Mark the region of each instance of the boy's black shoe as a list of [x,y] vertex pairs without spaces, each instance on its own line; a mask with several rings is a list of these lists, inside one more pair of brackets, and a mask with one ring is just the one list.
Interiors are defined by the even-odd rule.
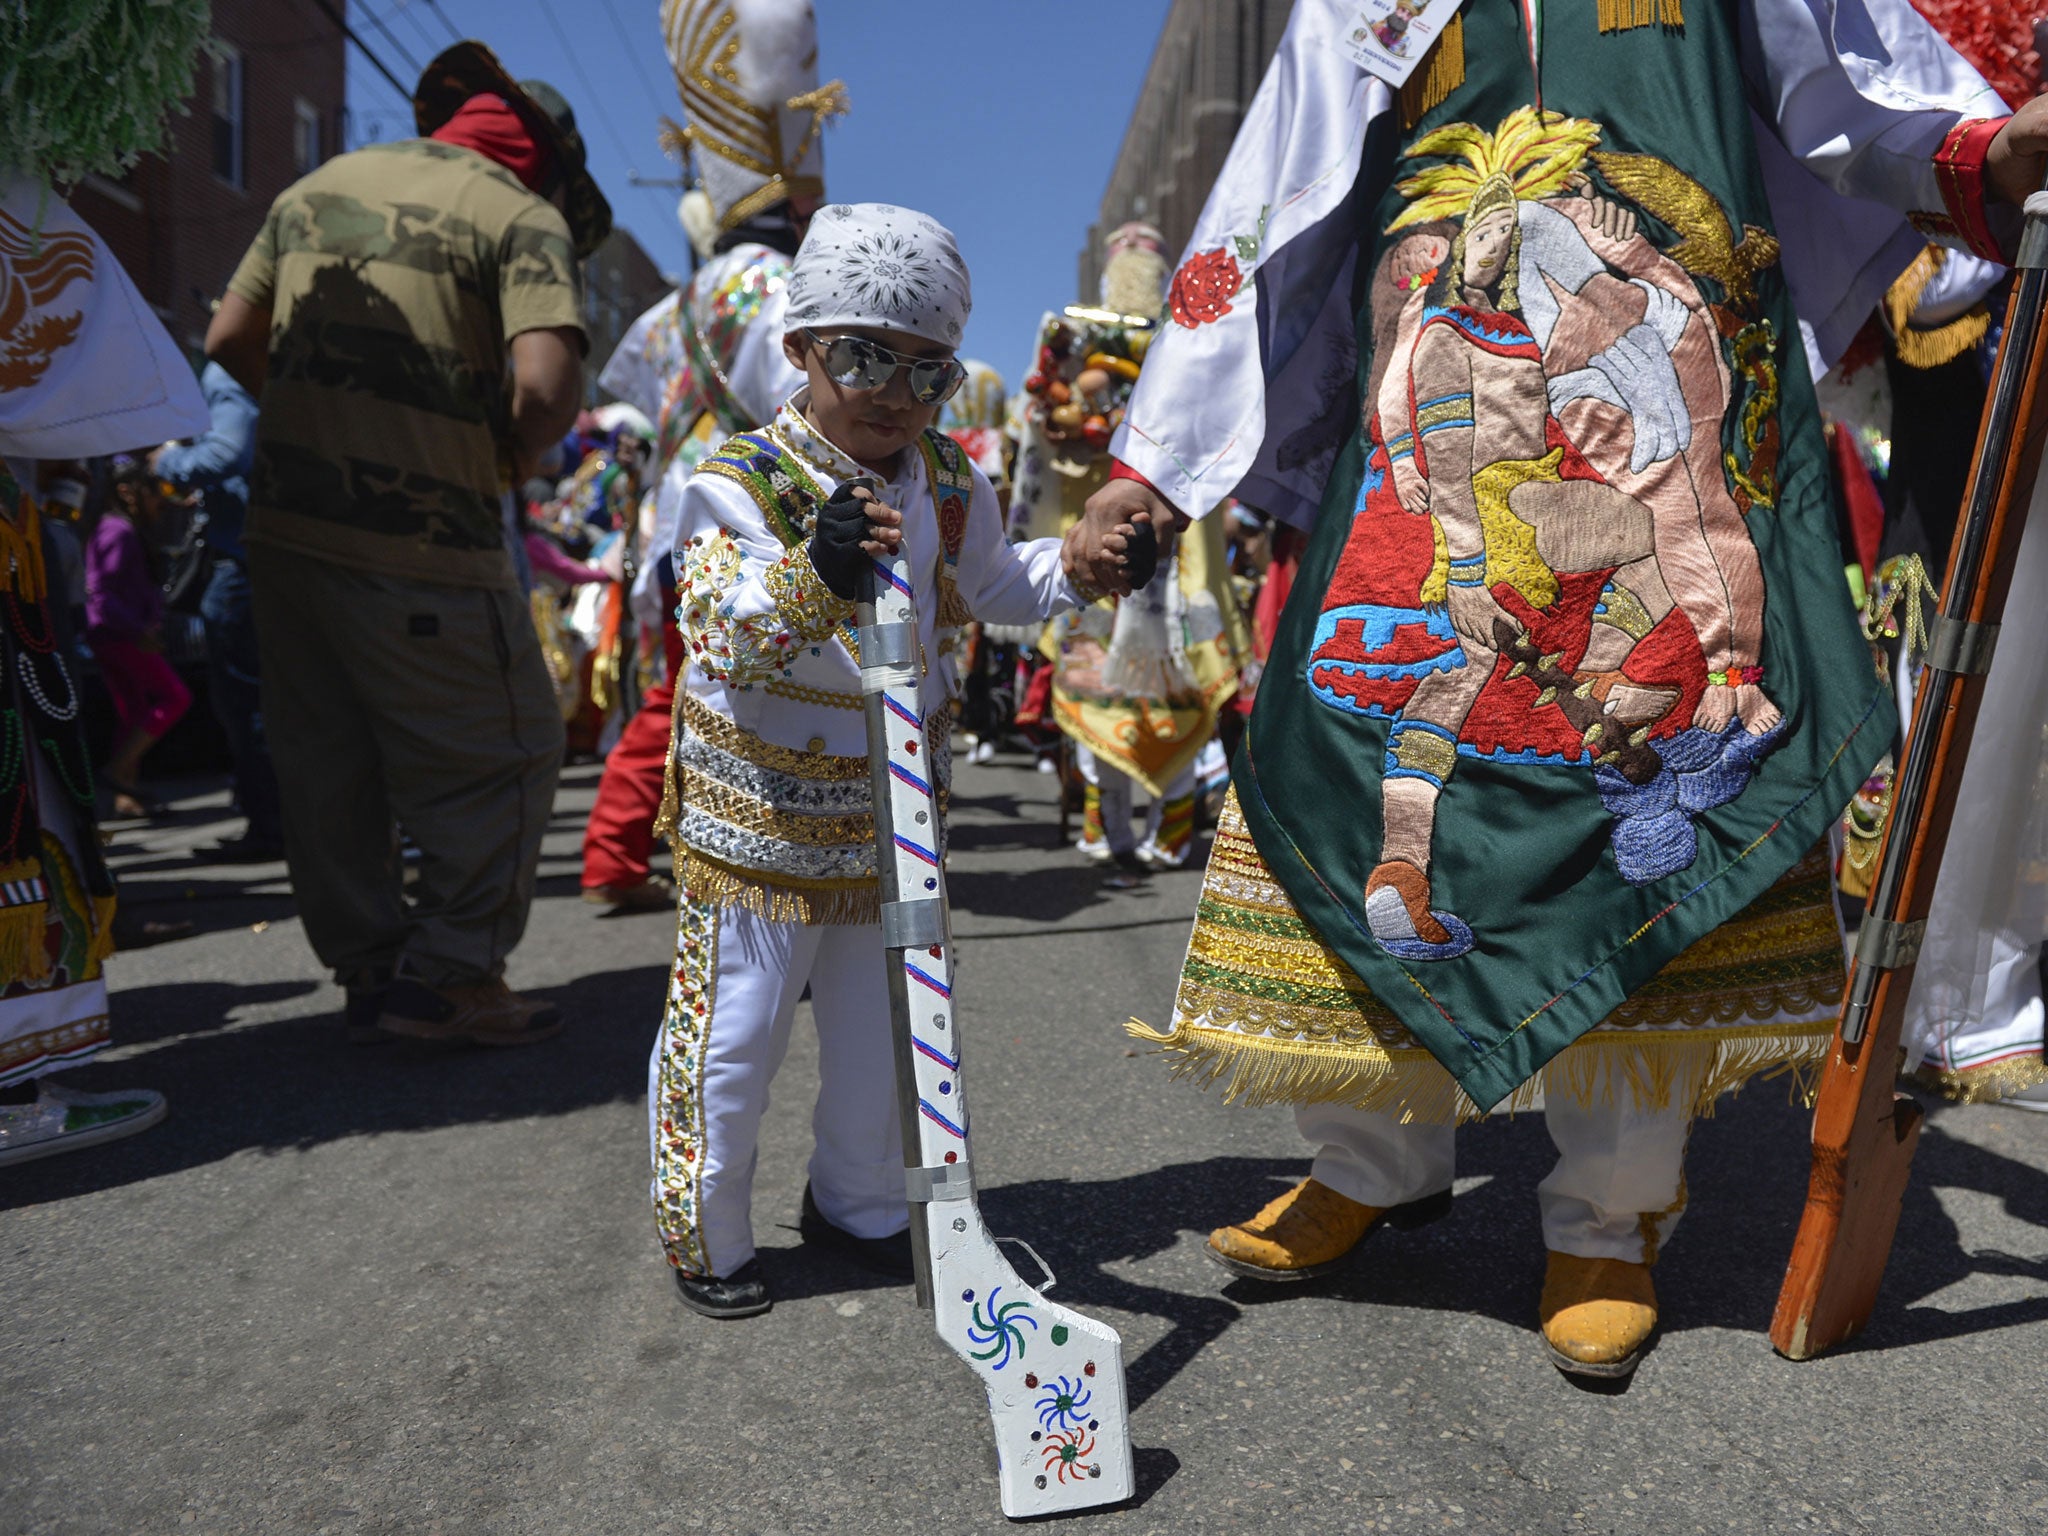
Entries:
[[674,1276],[680,1299],[685,1306],[704,1316],[720,1319],[731,1319],[757,1315],[770,1310],[772,1303],[757,1259],[750,1259],[729,1277],[694,1276],[677,1269]]
[[882,1238],[861,1238],[836,1226],[824,1217],[807,1182],[804,1190],[798,1231],[804,1241],[835,1250],[869,1271],[895,1280],[908,1281],[913,1277],[913,1261],[908,1230]]

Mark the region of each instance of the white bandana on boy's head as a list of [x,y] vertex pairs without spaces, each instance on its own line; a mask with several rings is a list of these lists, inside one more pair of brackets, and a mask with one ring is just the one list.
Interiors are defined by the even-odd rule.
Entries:
[[952,233],[927,215],[889,204],[831,204],[817,211],[795,260],[787,288],[787,323],[791,329],[853,327],[897,330],[957,349],[971,309],[970,279]]

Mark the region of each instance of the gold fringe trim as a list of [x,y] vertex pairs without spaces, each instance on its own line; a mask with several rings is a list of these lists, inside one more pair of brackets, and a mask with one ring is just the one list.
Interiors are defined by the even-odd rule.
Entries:
[[[1455,13],[1422,64],[1400,89],[1399,101],[1404,129],[1413,129],[1423,116],[1442,103],[1465,82],[1466,70],[1463,13]],[[1675,6],[1678,0],[1668,0]]]
[[1684,27],[1682,0],[1597,0],[1598,30],[1604,34],[1648,26],[1676,29]]
[[1613,1104],[1624,1090],[1639,1111],[1661,1111],[1684,1102],[1695,1116],[1710,1115],[1715,1100],[1760,1075],[1791,1074],[1793,1094],[1807,1104],[1833,1033],[1832,1019],[1805,1026],[1770,1025],[1723,1031],[1673,1031],[1671,1039],[1608,1035],[1600,1030],[1580,1039],[1490,1111],[1479,1106],[1428,1052],[1270,1040],[1179,1022],[1163,1033],[1133,1018],[1125,1027],[1129,1035],[1179,1057],[1171,1070],[1204,1089],[1224,1080],[1224,1101],[1253,1108],[1334,1102],[1368,1112],[1397,1112],[1403,1123],[1464,1123],[1500,1111],[1514,1113],[1535,1108],[1538,1095],[1585,1104]]
[[0,516],[0,590],[12,591],[25,601],[41,603],[47,596],[47,580],[43,557],[38,504],[24,489],[11,516]]
[[[48,901],[35,901],[0,910],[0,977],[9,980],[43,980],[52,973],[46,933],[50,921]],[[42,879],[44,873],[38,860],[30,858],[0,868],[0,882],[30,882]]]
[[1914,329],[1910,320],[1925,290],[1948,260],[1945,249],[1929,245],[1888,289],[1881,307],[1899,359],[1912,368],[1929,369],[1942,366],[1978,346],[1988,333],[1991,318],[1987,307],[1980,304],[1950,323],[1926,329]]
[[1946,1071],[1925,1063],[1914,1073],[1914,1082],[1957,1104],[1990,1103],[2048,1082],[2048,1056],[2038,1054],[2008,1059],[1973,1068]]
[[116,895],[90,897],[93,915],[94,929],[87,953],[88,979],[96,975],[96,968],[116,951],[113,921],[118,903]]
[[815,881],[736,868],[684,847],[678,849],[675,861],[676,881],[689,897],[721,908],[740,907],[773,922],[796,922],[812,925],[856,925],[880,923],[879,883],[871,879],[853,882]]

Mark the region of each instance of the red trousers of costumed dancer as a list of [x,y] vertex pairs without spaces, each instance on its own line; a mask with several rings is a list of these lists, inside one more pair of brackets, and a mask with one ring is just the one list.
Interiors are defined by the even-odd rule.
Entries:
[[670,744],[674,691],[685,664],[680,633],[671,621],[662,626],[667,665],[664,681],[646,691],[640,709],[627,724],[607,758],[583,844],[583,888],[628,887],[643,883],[649,876],[655,820],[659,811]]

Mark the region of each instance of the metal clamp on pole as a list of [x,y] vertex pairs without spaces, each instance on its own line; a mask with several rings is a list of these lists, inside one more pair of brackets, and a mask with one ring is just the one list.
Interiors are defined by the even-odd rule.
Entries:
[[1938,616],[1932,628],[1925,664],[1933,669],[1956,674],[1973,675],[1987,672],[1991,664],[2001,625],[1958,619],[1945,614]]
[[1924,937],[1927,922],[1923,919],[1903,923],[1867,916],[1860,926],[1855,948],[1855,958],[1859,967],[1883,970],[1898,969],[1916,962]]
[[919,1204],[972,1199],[974,1190],[970,1164],[962,1162],[933,1166],[905,1167],[907,1200],[914,1204]]
[[925,948],[946,942],[946,903],[936,897],[910,900],[883,902],[880,911],[880,923],[885,947],[889,949]]
[[880,693],[893,686],[914,686],[918,680],[915,667],[918,651],[918,638],[915,626],[905,622],[887,622],[857,627],[863,693]]
[[2029,195],[2023,206],[2025,221],[2014,267],[2021,269],[2048,267],[2048,188]]

